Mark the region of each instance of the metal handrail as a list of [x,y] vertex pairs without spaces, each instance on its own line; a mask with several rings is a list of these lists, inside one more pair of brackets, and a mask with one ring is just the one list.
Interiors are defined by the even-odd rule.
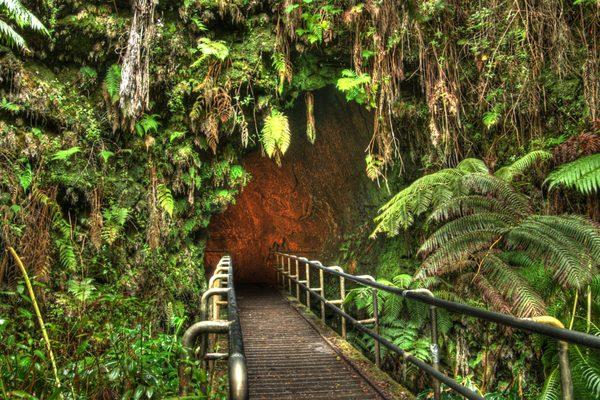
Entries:
[[[435,400],[440,398],[440,381],[467,398],[481,400],[482,396],[457,382],[439,371],[439,363],[436,307],[465,315],[472,316],[484,321],[497,323],[529,332],[536,333],[559,340],[559,353],[564,400],[572,400],[572,382],[568,365],[568,342],[600,350],[600,337],[566,329],[552,317],[524,319],[463,304],[436,298],[430,291],[421,289],[411,290],[402,289],[377,282],[372,276],[357,276],[345,272],[339,267],[327,267],[318,261],[311,261],[306,258],[274,250],[276,262],[273,266],[277,273],[277,282],[281,282],[284,289],[288,287],[291,296],[293,281],[296,285],[296,298],[300,299],[299,287],[306,291],[306,305],[310,308],[310,296],[317,298],[321,304],[321,321],[325,320],[325,306],[341,317],[343,323],[349,322],[358,330],[376,339],[375,358],[377,366],[380,367],[380,353],[378,343],[398,354],[432,377]],[[397,346],[379,334],[379,320],[377,302],[377,290],[381,290],[430,305],[431,333],[432,344],[430,348],[433,366],[423,362]],[[373,288],[374,316],[370,319],[360,321],[349,315],[343,308],[345,297],[345,286],[344,279]],[[323,276],[325,272],[340,278],[340,292],[341,302],[328,300],[325,296],[325,285]],[[311,287],[310,266],[319,270],[319,287]],[[305,279],[301,281],[299,271],[299,263],[305,263]],[[291,275],[291,260],[296,262],[296,275]],[[365,324],[374,324],[374,329],[367,328]],[[341,335],[346,338],[345,326]]]
[[[222,257],[209,281],[208,290],[204,292],[201,299],[200,314],[200,321],[195,323],[187,329],[183,336],[182,341],[185,352],[180,358],[179,379],[179,394],[184,397],[187,393],[191,378],[191,371],[185,371],[183,360],[194,357],[194,347],[196,343],[200,338],[199,358],[205,363],[212,360],[228,358],[229,400],[248,400],[248,383],[246,361],[243,343],[243,338],[234,286],[232,261],[230,256],[226,255]],[[209,341],[208,334],[228,334],[229,350],[227,354],[208,352]],[[228,320],[220,320],[220,307],[227,305]],[[206,395],[206,387],[202,386],[202,390]],[[226,300],[221,299],[226,295]]]

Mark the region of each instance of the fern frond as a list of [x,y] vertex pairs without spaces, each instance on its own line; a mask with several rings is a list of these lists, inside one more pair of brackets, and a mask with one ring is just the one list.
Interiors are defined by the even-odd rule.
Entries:
[[485,275],[492,284],[502,292],[505,296],[511,300],[511,307],[514,314],[520,317],[528,317],[536,315],[546,315],[546,305],[537,292],[514,270],[502,260],[494,254],[486,254],[482,261],[482,269],[481,273]]
[[279,165],[282,157],[288,149],[291,141],[291,135],[288,118],[284,114],[277,110],[273,109],[270,114],[265,118],[265,122],[261,134],[261,142],[265,151],[270,158],[274,158]]
[[157,197],[158,203],[163,210],[171,217],[173,216],[175,202],[170,189],[166,185],[162,184],[157,184]]
[[81,148],[77,146],[68,149],[57,151],[51,158],[51,160],[56,161],[60,161],[67,160],[73,155],[80,152]]
[[104,79],[103,84],[104,88],[108,94],[113,105],[118,102],[120,97],[119,92],[121,81],[121,68],[119,64],[112,64],[109,68]]
[[467,279],[474,284],[481,294],[481,296],[491,307],[499,312],[506,313],[510,313],[511,308],[502,294],[494,284],[489,281],[485,275],[481,274],[470,273],[463,275],[464,279]]
[[365,157],[366,167],[366,173],[368,178],[374,181],[378,178],[383,175],[382,170],[384,163],[380,156],[369,154]]
[[517,176],[522,175],[526,171],[536,165],[538,162],[547,160],[552,157],[552,153],[542,150],[536,150],[530,152],[518,159],[510,165],[498,169],[493,175],[505,181],[510,182]]
[[[574,346],[570,353],[571,357],[571,364],[573,372],[574,382],[580,384],[575,386],[581,394],[591,396],[588,398],[600,398],[600,358],[597,353],[590,352],[584,353],[579,346]],[[577,386],[582,386],[581,388]]]
[[533,221],[545,225],[549,228],[559,232],[564,236],[565,240],[570,240],[575,242],[591,255],[592,259],[600,260],[600,231],[594,223],[583,217],[575,215],[564,215],[560,216],[546,215],[535,215],[526,219],[524,223],[528,221]]
[[543,389],[538,398],[538,400],[560,400],[561,391],[560,386],[560,375],[559,368],[556,366],[548,376],[545,381]]
[[[506,229],[493,228],[491,229],[482,229],[475,231],[462,234],[447,241],[432,254],[428,256],[422,265],[418,276],[423,277],[429,275],[439,275],[458,270],[466,265],[464,263],[473,253],[490,248],[491,244],[506,232]],[[426,254],[426,250],[422,246],[419,250],[420,254]]]
[[456,167],[456,169],[460,170],[466,173],[489,173],[489,170],[483,161],[479,159],[472,158],[468,158],[461,161]]
[[33,13],[26,8],[19,0],[0,0],[0,9],[4,9],[9,18],[11,18],[21,28],[28,28],[35,31],[43,33],[47,35],[49,34],[46,28]]
[[145,114],[135,125],[135,129],[138,135],[142,137],[146,134],[153,133],[151,132],[157,133],[160,123],[156,118],[160,116],[156,114],[151,115]]
[[0,19],[0,40],[6,44],[13,47],[17,48],[20,50],[24,50],[27,48],[26,43],[22,36],[18,33],[9,25],[5,22]]
[[565,241],[560,233],[546,226],[531,220],[527,220],[513,229],[506,236],[506,238],[509,248],[521,250],[529,254],[533,258],[541,259],[545,261],[547,265],[554,270],[554,278],[564,287],[568,287],[581,288],[591,280],[592,272],[589,265],[579,257],[580,253],[576,245],[569,241]]
[[513,221],[512,217],[505,214],[489,212],[483,212],[464,216],[449,222],[434,232],[421,246],[420,251],[425,253],[429,253],[442,245],[446,242],[454,238],[470,232],[489,229],[500,228],[508,228]]
[[572,162],[562,165],[557,169],[550,173],[544,183],[549,183],[549,191],[558,186],[562,186],[567,188],[574,189],[585,195],[591,195],[600,191],[600,152],[586,157],[582,157]]
[[497,199],[490,197],[479,195],[469,195],[465,196],[455,196],[437,206],[428,217],[426,223],[440,222],[477,213],[495,213],[509,215],[510,209],[504,204]]
[[375,229],[371,235],[373,237],[380,233],[386,233],[390,236],[394,236],[399,232],[400,228],[406,229],[414,223],[414,219],[418,216],[429,210],[432,205],[436,191],[442,188],[451,188],[459,177],[463,176],[464,172],[456,169],[449,168],[430,174],[426,175],[418,179],[397,194],[379,209],[379,213],[374,220],[377,224]]
[[507,182],[492,175],[480,173],[473,173],[464,176],[461,180],[461,188],[470,194],[492,195],[504,203],[514,213],[525,215],[528,213],[528,201],[526,197],[518,192]]
[[291,85],[292,79],[292,68],[291,64],[287,58],[283,53],[279,52],[275,52],[272,56],[272,65],[278,74],[278,93],[283,94],[284,84],[286,81]]

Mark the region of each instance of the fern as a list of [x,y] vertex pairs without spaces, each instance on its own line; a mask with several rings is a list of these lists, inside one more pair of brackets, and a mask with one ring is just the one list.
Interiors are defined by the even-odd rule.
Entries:
[[[464,161],[455,168],[443,170],[421,178],[400,193],[380,210],[381,214],[376,219],[379,223],[378,229],[388,231],[412,223],[414,216],[432,209],[426,221],[431,224],[442,223],[420,247],[419,253],[426,258],[416,276],[422,278],[460,272],[469,277],[465,284],[474,284],[487,302],[502,311],[510,311],[520,317],[547,313],[540,295],[518,270],[523,266],[530,268],[541,261],[553,274],[553,279],[565,288],[580,289],[591,283],[600,259],[600,233],[594,224],[582,217],[564,216],[531,215],[528,199],[516,190],[509,181],[537,160],[549,157],[544,153],[531,153],[517,161],[502,174],[508,181],[486,172],[484,164],[474,160]],[[509,263],[510,258],[503,256],[516,250],[522,255],[516,266]]]
[[158,202],[161,208],[172,218],[174,211],[174,199],[171,193],[170,189],[163,184],[159,184],[157,187],[157,196]]
[[117,64],[112,64],[109,68],[104,79],[103,85],[110,98],[110,100],[113,105],[118,102],[120,97],[119,93],[121,81],[121,67]]
[[135,129],[138,135],[138,136],[142,137],[147,134],[152,133],[157,133],[160,124],[157,120],[158,115],[154,114],[155,115],[149,115],[145,114],[135,125]]
[[103,224],[101,233],[102,239],[111,245],[118,239],[122,232],[129,215],[129,209],[127,208],[117,206],[113,206],[103,211]]
[[552,153],[542,150],[537,150],[528,153],[514,162],[510,165],[499,169],[494,173],[495,176],[506,181],[510,182],[517,176],[521,175],[529,169],[535,166],[538,162],[547,160],[552,157]]
[[571,368],[573,372],[574,387],[575,391],[580,392],[582,396],[591,396],[588,398],[600,398],[600,358],[597,353],[590,352],[587,350],[582,351],[582,349],[578,346],[572,346],[570,353]]
[[456,190],[457,179],[469,173],[465,171],[471,168],[471,164],[468,168],[466,163],[459,167],[444,169],[434,173],[423,176],[401,191],[379,209],[379,215],[374,219],[377,224],[371,236],[374,237],[379,233],[386,233],[390,236],[398,235],[400,228],[406,229],[412,226],[416,217],[428,211],[434,206],[448,199],[453,195]]
[[592,155],[580,158],[572,162],[563,165],[549,174],[545,182],[549,184],[549,191],[558,186],[576,190],[585,195],[591,195],[597,193],[600,188],[600,152]]
[[371,82],[371,77],[367,74],[362,74],[358,75],[352,70],[346,69],[342,71],[342,77],[338,79],[336,85],[337,89],[344,93],[348,102],[353,100],[360,104],[364,104],[368,102],[367,84],[368,86]]
[[62,161],[67,160],[72,156],[80,152],[81,148],[77,146],[64,150],[61,150],[55,153],[51,158],[51,160],[56,161]]
[[557,367],[552,370],[552,371],[547,377],[543,387],[542,391],[538,397],[538,400],[560,400],[561,393],[560,384],[560,375],[559,368]]
[[378,178],[383,175],[382,170],[384,163],[382,159],[376,155],[368,154],[365,159],[366,165],[366,173],[368,178],[374,181]]
[[[24,29],[26,28],[38,32],[42,33],[48,37],[49,33],[46,28],[33,13],[26,8],[19,0],[0,0],[0,10],[7,19],[15,23],[17,27]],[[2,20],[0,20],[0,40],[9,45],[17,48],[20,50],[26,50],[27,46],[25,41],[21,35],[15,31],[15,29]]]
[[49,211],[52,227],[59,235],[59,238],[55,240],[55,244],[58,250],[59,260],[60,264],[65,268],[71,271],[75,271],[77,267],[77,260],[75,250],[71,238],[71,226],[64,218],[60,206],[41,191],[34,189],[32,192],[32,197],[38,202],[47,206]]
[[21,110],[21,106],[20,106],[9,101],[5,98],[2,98],[2,100],[0,100],[0,109],[13,113],[17,112]]
[[214,41],[208,38],[201,38],[198,45],[197,50],[202,54],[191,66],[192,68],[196,68],[200,66],[205,60],[209,58],[213,58],[219,61],[224,61],[228,57],[229,53],[229,49],[226,44],[222,41]]
[[[279,52],[275,52],[272,56],[272,66],[276,71],[278,75],[278,81],[277,90],[279,94],[283,94],[284,85],[286,81],[291,85],[292,79],[292,70],[291,66],[289,62],[284,54]],[[308,107],[308,101],[307,104]]]
[[263,147],[266,153],[270,158],[274,158],[279,166],[281,163],[281,158],[289,148],[291,137],[290,129],[288,119],[284,114],[277,110],[273,109],[270,114],[265,119],[260,138]]

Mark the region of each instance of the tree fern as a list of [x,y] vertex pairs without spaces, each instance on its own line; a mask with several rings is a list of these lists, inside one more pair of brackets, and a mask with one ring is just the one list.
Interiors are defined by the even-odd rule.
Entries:
[[279,166],[281,163],[281,158],[289,148],[291,139],[291,135],[288,118],[284,114],[277,110],[273,109],[270,114],[265,119],[260,138],[263,147],[265,151],[270,158],[274,158]]
[[517,176],[521,175],[529,169],[535,166],[538,162],[547,160],[552,157],[552,153],[542,150],[536,150],[526,154],[508,166],[503,167],[497,170],[494,175],[499,178],[509,182],[513,180]]
[[[426,257],[416,275],[418,279],[460,272],[464,274],[477,270],[465,284],[478,287],[485,300],[492,303],[499,309],[510,303],[510,311],[519,316],[526,316],[545,313],[545,306],[539,294],[519,272],[524,264],[513,265],[508,258],[503,257],[503,253],[517,251],[527,257],[526,267],[541,261],[562,287],[580,289],[589,284],[597,270],[600,257],[600,233],[594,224],[582,217],[566,216],[531,215],[529,201],[509,181],[482,171],[484,166],[478,162],[467,161],[453,169],[444,170],[427,176],[433,178],[424,185],[418,180],[398,194],[396,199],[383,207],[382,212],[377,218],[383,231],[397,229],[402,223],[406,226],[417,212],[425,212],[432,209],[426,221],[430,224],[441,224],[420,247],[419,254]],[[544,153],[531,153],[513,164],[510,174],[514,176],[535,161],[548,156]],[[451,193],[439,195],[440,189],[447,190]]]
[[574,189],[583,194],[590,195],[597,193],[600,188],[600,152],[592,155],[580,158],[572,162],[562,165],[548,175],[546,181],[549,185],[549,191],[558,186]]
[[[21,29],[30,29],[34,31],[49,35],[48,31],[35,15],[28,10],[19,0],[0,0],[0,12],[4,17],[13,22]],[[0,40],[9,45],[17,48],[21,50],[26,50],[27,46],[25,41],[20,34],[4,21],[0,19]]]

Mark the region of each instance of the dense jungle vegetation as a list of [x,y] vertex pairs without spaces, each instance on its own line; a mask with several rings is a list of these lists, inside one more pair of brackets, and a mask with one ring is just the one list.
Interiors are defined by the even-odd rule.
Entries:
[[[307,147],[328,133],[320,130],[313,113],[315,91],[330,86],[371,112],[374,136],[365,152],[364,171],[389,199],[342,243],[339,258],[348,263],[364,258],[365,248],[377,244],[368,256],[379,280],[401,287],[425,287],[442,297],[524,317],[555,316],[569,328],[600,335],[600,206],[600,3],[596,0],[369,0],[364,2],[351,0],[0,0],[0,397],[31,399],[124,399],[163,398],[177,394],[177,361],[181,332],[196,316],[185,304],[197,304],[206,283],[202,259],[210,217],[226,209],[253,177],[242,167],[243,155],[256,148],[281,166],[290,145],[290,122],[285,112],[296,102],[305,102]],[[558,399],[561,394],[555,341],[507,331],[441,312],[440,319],[443,361],[445,372],[494,399]],[[379,306],[385,309],[384,334],[405,349],[428,361],[426,308],[383,294]],[[600,399],[600,354],[572,345],[570,355],[577,399]],[[390,354],[384,360],[385,369],[426,398],[428,382]],[[369,294],[355,289],[347,300],[357,313],[370,313]],[[356,334],[352,340],[367,350],[373,343]],[[218,386],[213,392],[216,399],[225,396]]]

